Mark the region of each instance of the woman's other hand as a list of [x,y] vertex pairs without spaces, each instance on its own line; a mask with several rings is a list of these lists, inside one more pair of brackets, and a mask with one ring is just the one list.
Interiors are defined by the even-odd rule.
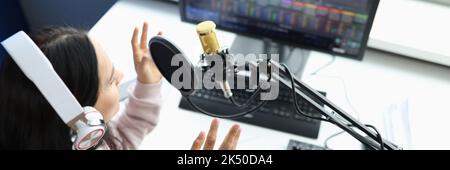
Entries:
[[[216,142],[217,133],[219,125],[219,123],[218,119],[214,119],[211,124],[210,128],[208,133],[206,137],[205,134],[202,130],[199,135],[195,140],[193,144],[191,149],[194,150],[213,150]],[[241,130],[239,126],[240,125],[233,125],[226,136],[221,145],[218,149],[223,150],[235,150],[240,136]]]

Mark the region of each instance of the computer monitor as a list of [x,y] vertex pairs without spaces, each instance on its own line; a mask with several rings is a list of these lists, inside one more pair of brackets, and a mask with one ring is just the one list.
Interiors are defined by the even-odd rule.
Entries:
[[182,20],[187,22],[198,23],[205,20],[212,20],[217,24],[218,28],[234,32],[259,38],[263,37],[272,39],[279,42],[286,43],[308,49],[351,58],[361,60],[364,54],[369,35],[379,1],[380,0],[180,0],[180,6]]

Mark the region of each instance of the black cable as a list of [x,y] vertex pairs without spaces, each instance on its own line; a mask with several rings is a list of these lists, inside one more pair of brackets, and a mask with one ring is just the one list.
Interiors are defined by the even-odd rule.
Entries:
[[[256,90],[253,93],[247,100],[244,104],[239,104],[236,100],[233,95],[229,98],[229,101],[236,106],[240,108],[244,108],[248,107],[250,103],[254,100],[257,95],[261,93],[262,89],[260,85],[258,85]],[[270,82],[272,79],[272,77],[269,72],[268,75],[268,80],[266,81]],[[268,59],[267,62],[267,63],[271,63],[270,62],[271,59]],[[258,77],[257,79],[259,80],[259,76],[256,77]]]
[[198,111],[202,112],[204,114],[214,117],[220,118],[224,118],[231,119],[238,118],[247,114],[248,114],[252,113],[256,111],[265,105],[268,101],[266,100],[263,101],[253,108],[247,111],[242,112],[229,115],[220,115],[212,113],[209,112],[203,109],[197,105],[193,102],[191,101],[190,96],[185,96],[185,98],[187,101],[191,106],[192,107]]
[[244,104],[240,104],[235,100],[234,96],[231,96],[229,99],[230,102],[240,108],[244,108],[248,107],[250,103],[254,100],[257,95],[260,94],[261,90],[262,89],[258,86],[257,90],[254,92],[253,93]]
[[380,146],[380,150],[384,150],[384,145],[382,137],[378,130],[372,125],[365,125],[370,128],[371,128],[376,132],[378,140],[379,140]]
[[294,78],[291,72],[287,66],[283,63],[281,63],[281,66],[284,67],[285,70],[291,82],[291,84],[292,90],[291,90],[293,98],[294,98],[293,105],[297,112],[306,117],[313,119],[322,121],[329,122],[333,124],[335,124],[334,123],[327,119],[326,119],[319,117],[311,116],[306,114],[302,111],[298,105],[298,101],[297,96],[295,89],[295,83]]

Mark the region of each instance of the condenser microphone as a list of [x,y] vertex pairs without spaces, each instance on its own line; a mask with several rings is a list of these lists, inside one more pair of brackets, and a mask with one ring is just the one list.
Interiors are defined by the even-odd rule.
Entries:
[[216,36],[215,31],[216,26],[214,22],[210,21],[206,21],[197,25],[197,32],[202,46],[204,51],[204,55],[212,56],[218,54],[220,49],[220,45],[219,44]]
[[[209,112],[203,109],[190,100],[190,96],[198,89],[197,84],[202,82],[200,78],[209,71],[221,71],[230,73],[234,73],[234,71],[229,72],[226,70],[214,70],[216,68],[203,65],[202,62],[213,58],[223,60],[232,57],[231,55],[227,55],[227,50],[220,50],[214,31],[215,25],[207,22],[205,23],[199,24],[198,31],[199,35],[204,51],[205,52],[201,55],[201,59],[198,65],[193,65],[185,55],[176,45],[166,38],[162,36],[156,36],[150,39],[148,47],[149,46],[150,53],[157,67],[164,78],[169,81],[170,84],[180,91],[186,101],[195,109],[200,112],[213,117],[224,118],[237,118],[256,111],[267,103],[267,101],[263,101],[247,110],[236,113],[223,115]],[[230,86],[229,86],[227,81],[219,81],[215,83],[220,83],[226,97],[234,104]],[[180,71],[186,74],[191,73],[191,76],[186,76],[189,78],[186,80],[190,86],[179,86],[178,81],[178,77],[182,78],[185,76],[179,76]],[[234,67],[231,63],[230,65]]]
[[[220,51],[220,46],[218,42],[217,37],[215,33],[216,26],[214,22],[210,21],[205,21],[197,24],[197,32],[204,51],[202,55],[202,61],[205,62],[201,65],[207,66],[209,65],[209,61],[213,60],[217,61],[218,60],[222,61],[223,68],[222,73],[225,77],[221,80],[216,80],[220,85],[225,97],[228,98],[232,97],[233,94],[231,90],[231,87],[226,77],[230,70],[232,75],[234,70],[235,69],[229,67],[234,65],[227,63],[227,55]],[[221,57],[219,58],[211,58],[213,57]]]
[[[215,24],[211,21],[205,21],[197,25],[197,30],[204,52],[201,56],[201,60],[200,65],[193,65],[185,55],[176,45],[166,38],[162,36],[154,36],[149,42],[149,47],[150,53],[155,63],[163,77],[170,82],[170,84],[179,90],[185,97],[195,92],[195,88],[201,81],[202,75],[197,74],[200,72],[206,71],[212,67],[203,67],[202,61],[207,61],[213,57],[219,57],[225,55],[220,53],[220,47],[215,34]],[[221,88],[224,92],[225,97],[228,98],[232,96],[231,87],[226,79],[221,80],[215,80],[220,84]],[[189,76],[180,76],[180,73],[186,74]],[[223,66],[224,70],[219,71],[231,70]],[[225,62],[225,58],[220,58],[221,61]],[[187,83],[180,83],[182,82],[189,82]],[[185,80],[186,77],[189,80]]]

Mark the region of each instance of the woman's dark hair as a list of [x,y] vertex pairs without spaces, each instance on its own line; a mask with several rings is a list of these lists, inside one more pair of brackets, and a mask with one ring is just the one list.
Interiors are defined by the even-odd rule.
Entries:
[[[60,118],[51,106],[33,83],[27,78],[16,64],[11,57],[6,57],[2,66],[0,66],[0,149],[71,149],[72,145],[69,127]],[[98,63],[95,48],[86,33],[72,28],[54,27],[50,27],[42,30],[32,38],[47,57],[53,66],[55,70],[82,106],[94,106],[98,98],[99,84]]]

